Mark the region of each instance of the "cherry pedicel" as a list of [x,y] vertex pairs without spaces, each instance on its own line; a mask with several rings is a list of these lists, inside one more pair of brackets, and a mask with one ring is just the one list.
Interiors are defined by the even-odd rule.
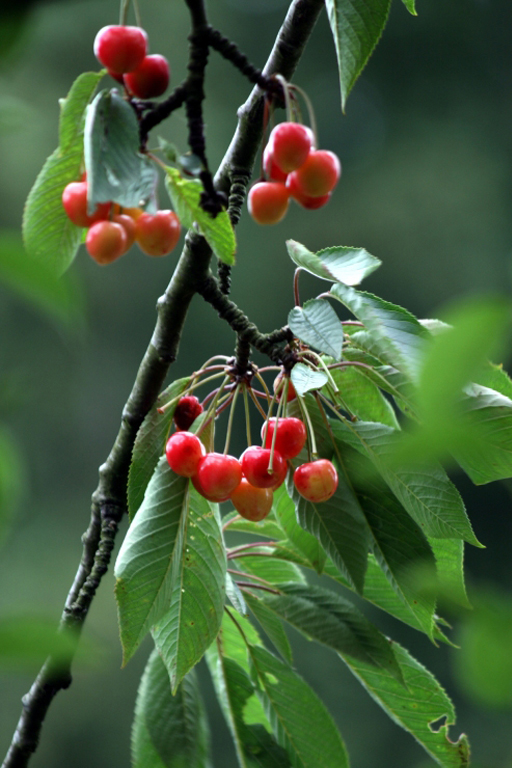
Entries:
[[273,490],[277,488],[283,483],[287,473],[287,462],[278,451],[274,451],[272,471],[268,471],[271,453],[270,449],[257,446],[250,446],[245,450],[240,459],[243,473],[251,485],[260,488],[269,488]]
[[196,396],[190,395],[182,397],[178,402],[174,414],[174,420],[177,430],[188,430],[194,421],[203,411],[203,407]]
[[332,497],[336,491],[338,484],[338,476],[334,465],[328,459],[319,459],[319,460],[300,465],[294,472],[294,484],[299,494],[308,501],[316,503],[325,501]]
[[[290,459],[296,457],[301,451],[306,443],[307,435],[305,424],[300,419],[293,417],[283,417],[278,420],[276,437],[275,442],[275,448],[281,455],[285,459]],[[264,445],[265,448],[271,448],[274,432],[276,428],[276,419],[271,417],[268,421],[267,432]],[[266,424],[263,424],[261,432],[262,440],[265,433]]]
[[[280,401],[282,396],[284,392],[285,386],[284,378],[286,374],[281,371],[275,379],[273,383],[273,390],[276,394],[277,401]],[[293,384],[290,378],[288,376],[287,402],[293,401],[296,397],[296,392]]]
[[206,453],[205,447],[200,440],[195,434],[185,431],[181,431],[173,434],[168,440],[166,446],[166,455],[169,465],[174,472],[180,476],[191,477],[197,473],[199,461]]
[[226,501],[230,496],[232,492],[239,484],[242,478],[242,470],[239,460],[232,456],[213,452],[207,454],[199,461],[197,473],[192,479],[193,485],[206,499],[216,502]]
[[248,205],[249,211],[252,217],[258,224],[265,225],[269,225],[276,224],[284,218],[289,206],[289,200],[290,194],[284,183],[280,182],[265,181],[256,183],[250,190],[248,196]]
[[124,83],[128,90],[135,96],[142,99],[148,99],[160,96],[166,91],[169,83],[169,66],[166,58],[159,54],[153,54],[145,57],[140,65],[132,72],[127,73],[124,77]]
[[147,47],[147,34],[141,27],[118,25],[109,25],[99,30],[94,41],[94,52],[98,60],[115,76],[136,70],[141,64],[146,55]]
[[272,507],[273,499],[273,493],[271,489],[263,488],[258,488],[250,484],[246,478],[242,478],[240,483],[231,494],[230,499],[232,503],[239,515],[248,520],[255,521],[259,521],[265,518],[269,513]]

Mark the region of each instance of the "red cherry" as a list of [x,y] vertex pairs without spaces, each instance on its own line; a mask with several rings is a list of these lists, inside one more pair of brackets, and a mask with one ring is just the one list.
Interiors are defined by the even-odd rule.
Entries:
[[312,142],[312,133],[310,129],[298,123],[284,122],[276,126],[272,131],[270,135],[268,144],[271,148],[274,162],[281,171],[288,173],[297,169],[303,165],[307,158],[311,150]]
[[144,99],[154,98],[162,95],[167,89],[169,82],[169,67],[167,59],[163,56],[158,54],[153,54],[145,57],[140,65],[132,72],[125,75],[124,82],[128,90],[134,95],[139,98]]
[[338,486],[338,476],[334,466],[328,459],[320,459],[316,461],[303,464],[296,469],[294,473],[294,483],[298,492],[302,497],[311,502],[322,502],[327,500],[333,496]]
[[194,421],[204,410],[197,397],[190,395],[182,397],[178,402],[174,414],[174,420],[177,430],[188,430]]
[[112,217],[112,221],[122,226],[125,232],[127,238],[126,251],[128,251],[131,247],[135,241],[136,228],[134,219],[126,214],[117,214]]
[[97,222],[108,218],[110,212],[111,206],[110,202],[98,204],[93,214],[89,215],[87,212],[87,183],[85,180],[78,182],[72,182],[65,187],[62,196],[62,203],[67,215],[76,226],[88,228]]
[[[279,402],[284,391],[284,387],[285,383],[283,380],[286,374],[281,371],[275,379],[273,383],[273,391],[278,394],[276,396]],[[289,402],[296,398],[296,392],[293,384],[290,378],[288,376],[287,402]]]
[[248,206],[250,214],[257,223],[263,225],[269,225],[277,223],[284,217],[288,209],[290,193],[283,182],[258,182],[250,189],[248,197]]
[[272,148],[268,143],[263,153],[263,169],[269,180],[280,182],[286,182],[288,174],[280,169],[275,162],[273,155]]
[[274,451],[272,472],[269,473],[268,469],[270,460],[271,450],[257,446],[250,446],[245,450],[240,459],[243,473],[251,485],[260,488],[269,488],[273,490],[280,486],[284,481],[287,471],[287,462],[278,451]]
[[246,478],[242,478],[240,483],[231,494],[230,499],[238,513],[244,518],[253,521],[259,521],[265,518],[269,513],[272,507],[273,499],[273,494],[272,490],[265,488],[258,488],[250,484]]
[[289,188],[293,185],[296,185],[296,189],[303,195],[310,197],[318,197],[326,195],[333,190],[337,183],[341,174],[341,165],[337,156],[332,152],[325,150],[311,151],[306,161],[300,168],[293,172],[293,178],[288,177],[287,184]]
[[88,231],[85,244],[87,250],[93,259],[100,265],[106,265],[114,261],[126,252],[127,237],[124,228],[120,224],[108,220],[95,223]]
[[[301,451],[306,443],[307,435],[305,424],[300,419],[293,417],[284,417],[279,419],[277,427],[277,433],[275,441],[275,448],[281,455],[285,459],[290,459],[296,457]],[[276,422],[275,418],[268,419],[268,426],[264,446],[266,448],[271,448]],[[262,440],[264,435],[266,425],[263,424],[261,432]]]
[[294,172],[287,177],[286,185],[292,198],[302,207],[311,210],[317,209],[324,206],[330,200],[332,193],[330,192],[325,195],[314,197],[308,196],[302,193],[297,184],[297,178]]
[[200,439],[195,434],[185,431],[181,431],[173,434],[168,440],[166,446],[166,456],[170,467],[178,475],[186,477],[191,477],[197,473],[198,465],[201,458],[206,455],[206,450]]
[[179,220],[176,214],[169,210],[160,210],[156,214],[142,213],[136,220],[136,241],[143,252],[151,256],[162,256],[166,255],[172,251],[176,245],[179,239],[181,228]]
[[99,30],[94,41],[94,52],[97,58],[114,76],[132,71],[138,68],[146,55],[147,47],[147,34],[141,27],[117,25],[110,25]]
[[208,453],[199,460],[197,473],[192,479],[195,488],[208,500],[219,502],[227,500],[233,491],[239,484],[242,478],[242,470],[239,460],[232,456],[216,453]]

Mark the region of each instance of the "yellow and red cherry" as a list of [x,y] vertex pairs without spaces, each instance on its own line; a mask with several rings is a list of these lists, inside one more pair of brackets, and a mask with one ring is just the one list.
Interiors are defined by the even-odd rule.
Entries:
[[125,230],[122,225],[108,220],[97,222],[89,228],[85,242],[86,248],[91,257],[100,265],[106,265],[111,263],[124,254],[126,251],[127,238]]
[[195,488],[208,500],[217,502],[226,501],[230,496],[232,492],[239,484],[242,478],[242,468],[237,458],[229,455],[212,452],[207,454],[200,459],[196,474],[192,479]]
[[252,217],[258,224],[265,225],[269,225],[276,224],[284,218],[289,206],[289,200],[290,194],[284,183],[280,182],[265,181],[256,183],[250,190],[248,196],[248,205],[249,211]]
[[[300,419],[293,417],[283,417],[278,420],[277,427],[277,432],[275,440],[275,448],[285,460],[296,457],[302,450],[306,442],[307,436],[306,428],[304,424]],[[276,429],[276,418],[269,418],[268,425],[264,445],[265,448],[271,448],[274,432]],[[263,424],[261,432],[262,440],[265,433],[266,424]]]
[[100,63],[108,69],[113,76],[131,72],[139,67],[146,55],[147,49],[147,33],[138,26],[110,25],[99,30],[94,41],[94,52]]
[[196,396],[188,395],[181,398],[177,403],[174,414],[174,420],[177,430],[188,430],[194,421],[203,411],[203,407]]
[[142,99],[148,99],[160,96],[166,91],[169,84],[169,65],[167,59],[163,56],[159,54],[153,54],[145,57],[139,66],[134,71],[127,73],[124,77],[124,82],[129,92],[135,96]]
[[320,459],[315,461],[300,465],[294,472],[294,485],[300,495],[307,500],[314,503],[324,502],[333,496],[336,491],[338,484],[338,477],[337,472],[332,462],[326,459]]
[[109,202],[98,204],[94,212],[90,216],[87,212],[87,183],[84,179],[83,181],[69,183],[64,189],[62,196],[62,203],[68,217],[76,226],[83,227],[88,227],[97,222],[108,218],[112,204]]
[[282,172],[288,173],[297,169],[303,165],[311,151],[313,131],[300,123],[284,122],[277,125],[272,131],[269,137],[268,145],[271,149],[274,162]]
[[277,488],[284,482],[287,472],[288,464],[278,451],[274,450],[272,469],[271,473],[268,471],[271,453],[270,449],[257,446],[250,446],[245,450],[240,459],[243,474],[251,485],[260,488],[269,488],[273,490]]
[[256,522],[265,518],[269,513],[272,507],[273,499],[273,493],[271,489],[263,488],[258,488],[250,484],[248,480],[244,477],[231,494],[230,499],[232,503],[239,515],[248,520]]
[[145,254],[158,257],[166,255],[172,251],[176,245],[179,239],[181,228],[180,222],[176,214],[169,210],[159,210],[156,214],[142,213],[136,220],[136,240],[140,248]]
[[169,465],[174,472],[180,476],[191,477],[197,473],[199,462],[206,453],[205,448],[198,436],[186,431],[181,431],[173,434],[168,440],[166,444],[166,455]]
[[287,183],[288,189],[295,188],[301,194],[307,197],[318,197],[325,196],[333,190],[339,180],[341,173],[341,165],[339,159],[334,153],[327,150],[312,150],[303,165],[288,176]]
[[121,225],[125,231],[126,237],[127,237],[126,250],[127,252],[129,250],[135,241],[136,229],[135,220],[128,215],[123,213],[112,216],[112,221],[116,223]]

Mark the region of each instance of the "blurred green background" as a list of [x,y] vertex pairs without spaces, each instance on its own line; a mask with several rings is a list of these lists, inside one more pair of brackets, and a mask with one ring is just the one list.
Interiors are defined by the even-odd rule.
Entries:
[[[384,261],[363,287],[424,317],[434,317],[445,302],[475,293],[499,292],[510,296],[512,269],[512,46],[512,7],[509,0],[417,0],[419,17],[414,18],[395,0],[387,30],[341,115],[334,51],[325,14],[321,18],[294,80],[314,99],[321,147],[336,151],[343,163],[343,178],[329,206],[309,213],[293,207],[280,225],[262,230],[245,214],[238,229],[238,266],[233,275],[233,297],[264,331],[283,325],[291,305],[293,267],[285,252],[284,239],[293,238],[314,251],[330,245],[361,245]],[[99,268],[82,249],[70,271],[85,310],[84,326],[72,332],[0,282],[0,422],[19,453],[7,478],[0,476],[0,492],[11,498],[20,491],[15,517],[0,554],[0,615],[36,613],[57,619],[81,554],[80,537],[89,519],[89,498],[97,483],[97,468],[106,456],[117,432],[120,414],[155,321],[155,302],[166,286],[178,255],[149,260],[136,249],[108,268]],[[477,618],[454,616],[454,640],[464,639],[466,651],[433,647],[425,638],[377,613],[373,619],[435,673],[455,700],[459,717],[451,737],[465,730],[471,738],[475,768],[512,768],[512,671],[492,667],[512,646],[510,591],[512,587],[510,489],[505,483],[476,489],[461,475],[455,476],[477,533],[487,550],[467,550],[468,578]],[[58,102],[81,71],[98,68],[91,49],[98,28],[118,20],[118,4],[110,0],[15,3],[3,0],[0,10],[0,229],[19,229],[25,198],[43,162],[57,144]],[[84,633],[100,650],[97,663],[77,665],[72,688],[56,697],[46,722],[33,768],[119,768],[129,765],[129,735],[138,679],[147,659],[148,643],[122,672],[111,577],[108,573],[90,612]],[[390,722],[333,655],[294,636],[298,668],[324,699],[340,725],[356,768],[425,768],[433,764],[409,736]],[[217,0],[209,3],[211,22],[239,44],[255,64],[263,65],[288,3],[279,0]],[[220,161],[236,123],[236,109],[249,92],[243,78],[212,53],[206,84],[207,143],[212,168]],[[168,56],[175,85],[185,74],[189,14],[181,0],[144,0],[140,7],[152,50]],[[193,303],[173,378],[188,373],[214,353],[232,354],[233,336],[199,297]],[[7,749],[32,673],[0,672],[0,754]],[[234,768],[236,759],[206,676],[202,677],[211,715],[215,766]],[[183,114],[177,113],[158,132],[184,149],[186,130]],[[301,284],[304,299],[324,288],[306,277]]]

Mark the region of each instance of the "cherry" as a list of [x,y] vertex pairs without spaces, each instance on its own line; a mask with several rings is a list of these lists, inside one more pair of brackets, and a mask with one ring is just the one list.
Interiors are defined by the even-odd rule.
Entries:
[[[285,383],[283,380],[286,374],[281,371],[275,379],[273,383],[273,390],[276,394],[277,399],[279,402],[284,391],[284,387]],[[293,384],[290,378],[288,377],[287,403],[296,398],[296,392]]]
[[265,181],[256,183],[249,191],[248,200],[248,206],[250,214],[256,222],[262,225],[269,225],[277,223],[282,220],[288,210],[290,194],[284,183],[280,182]]
[[286,182],[288,174],[280,169],[275,162],[271,145],[266,145],[263,154],[263,169],[269,180],[280,182]]
[[106,220],[95,223],[88,231],[85,243],[87,250],[91,256],[98,264],[103,265],[109,264],[118,258],[126,252],[127,237],[125,230],[121,224]]
[[244,518],[253,521],[259,521],[265,518],[269,513],[272,507],[273,499],[273,494],[272,490],[265,488],[258,488],[250,484],[246,478],[242,478],[240,483],[231,494],[230,499],[238,513]]
[[162,256],[166,255],[172,251],[176,245],[179,239],[181,228],[179,220],[176,214],[169,210],[160,210],[156,214],[142,213],[136,220],[136,241],[143,252],[151,256]]
[[122,226],[125,232],[127,238],[127,242],[125,251],[129,250],[135,241],[136,227],[134,219],[128,215],[123,213],[112,216],[112,221]]
[[110,25],[99,30],[94,41],[94,53],[102,65],[115,75],[131,72],[139,67],[146,55],[147,47],[147,34],[141,27],[118,25]]
[[332,152],[325,150],[315,150],[310,152],[309,156],[303,165],[288,176],[287,182],[288,190],[295,184],[297,190],[302,194],[309,197],[318,197],[326,195],[333,190],[337,183],[341,174],[341,165],[337,156]]
[[302,207],[311,210],[317,209],[324,206],[330,200],[332,193],[330,192],[325,195],[314,197],[309,196],[302,193],[298,186],[296,174],[292,173],[287,178],[287,187],[292,198]]
[[63,206],[69,218],[76,226],[83,227],[89,227],[96,222],[107,219],[109,215],[111,206],[111,202],[102,203],[98,204],[93,214],[87,214],[87,182],[84,180],[70,183],[64,188],[62,195],[62,200]]
[[173,434],[168,440],[166,444],[166,455],[169,465],[174,472],[180,476],[191,477],[197,473],[198,465],[201,458],[206,455],[206,450],[200,439],[195,434],[185,431],[181,431]]
[[145,57],[140,65],[134,71],[130,72],[124,76],[124,82],[128,90],[134,95],[139,98],[144,99],[154,98],[162,95],[167,89],[169,82],[169,67],[167,59],[163,56],[158,54],[153,54]]
[[[290,459],[296,457],[301,451],[306,443],[307,435],[305,424],[300,419],[293,417],[284,417],[279,419],[277,426],[277,433],[275,441],[275,448],[281,455],[285,459]],[[268,426],[264,446],[266,448],[271,448],[273,436],[276,426],[276,419],[271,417],[268,421]],[[264,435],[266,425],[263,424],[261,432],[262,440]]]
[[298,123],[288,122],[283,122],[276,126],[272,131],[270,135],[268,145],[271,149],[274,162],[281,171],[288,173],[297,169],[304,164],[311,150],[312,142],[312,133],[310,129]]
[[197,473],[192,479],[194,487],[206,498],[211,501],[219,502],[227,500],[233,491],[239,484],[242,478],[242,469],[239,461],[233,456],[211,452],[201,458],[198,465]]
[[333,496],[338,486],[338,476],[334,465],[328,459],[320,459],[315,461],[303,464],[296,469],[294,473],[294,483],[298,492],[302,497],[311,502],[322,502],[327,500]]
[[243,473],[251,485],[260,488],[269,488],[273,490],[280,486],[284,481],[287,471],[287,462],[276,449],[274,452],[272,473],[268,471],[271,453],[270,449],[257,446],[250,446],[245,450],[240,459]]
[[178,402],[174,414],[174,420],[177,430],[188,430],[194,421],[204,410],[197,397],[190,395],[182,397]]

